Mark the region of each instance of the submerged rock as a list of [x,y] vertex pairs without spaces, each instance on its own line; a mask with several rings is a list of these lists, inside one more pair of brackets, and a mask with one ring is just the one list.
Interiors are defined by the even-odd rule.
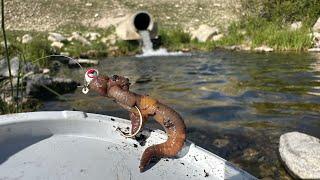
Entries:
[[289,133],[283,134],[280,138],[279,148],[280,156],[284,164],[294,176],[303,179],[320,179],[320,139],[302,133],[296,132],[291,132]]

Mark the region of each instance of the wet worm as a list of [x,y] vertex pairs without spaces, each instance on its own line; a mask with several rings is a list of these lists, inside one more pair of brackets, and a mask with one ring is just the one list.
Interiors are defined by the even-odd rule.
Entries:
[[129,91],[130,84],[128,79],[122,76],[115,75],[111,77],[103,76],[98,76],[90,82],[89,88],[97,92],[101,95],[106,97],[111,98],[121,106],[129,111],[130,118],[132,127],[131,132],[132,134],[136,133],[139,129],[140,121],[140,117],[139,113],[135,107],[139,109],[141,113],[143,121],[143,126],[146,122],[149,116],[153,116],[156,121],[162,125],[165,130],[168,137],[167,141],[163,143],[150,146],[143,153],[140,163],[140,172],[144,172],[145,168],[150,162],[153,157],[161,158],[164,157],[175,157],[182,148],[186,139],[186,127],[183,120],[179,114],[171,108],[150,97],[146,95],[140,95],[133,92]]

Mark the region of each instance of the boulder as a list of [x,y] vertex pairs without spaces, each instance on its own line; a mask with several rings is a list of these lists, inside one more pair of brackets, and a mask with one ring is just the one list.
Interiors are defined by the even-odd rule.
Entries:
[[22,44],[27,44],[31,42],[33,38],[32,37],[30,34],[26,34],[22,36],[22,41],[21,39]]
[[[40,71],[39,67],[35,65],[30,62],[26,62],[28,63],[22,63],[21,66],[21,72],[25,74],[31,72],[37,73]],[[11,70],[11,75],[14,77],[18,76],[19,66],[20,61],[18,57],[15,57],[10,60]],[[6,59],[2,59],[1,61],[0,59],[0,77],[7,78],[9,77],[9,72]]]
[[200,42],[204,42],[210,40],[211,40],[214,35],[218,35],[219,31],[218,28],[214,27],[211,27],[205,24],[204,25],[200,25],[198,29],[193,31],[191,31],[191,33],[192,39],[196,39]]
[[320,179],[320,139],[316,138],[309,135],[297,132],[292,132],[281,135],[280,139],[279,148],[280,156],[284,164],[291,173],[295,176],[302,179]]
[[221,40],[224,36],[223,34],[217,34],[219,35],[214,35],[212,38],[213,41],[217,41]]
[[293,22],[290,26],[290,30],[294,31],[300,29],[302,26],[302,22],[300,21],[296,22]]
[[61,42],[55,41],[57,42],[52,42],[51,47],[55,48],[60,49],[65,45]]
[[320,52],[320,48],[311,48],[307,50],[310,52]]
[[[5,42],[3,41],[1,41],[0,44],[2,48],[5,48]],[[8,40],[7,42],[7,46],[8,48],[12,45],[11,44]]]
[[320,48],[320,32],[316,32],[312,33],[312,34],[314,46],[316,48]]
[[[31,76],[29,76],[26,80],[26,94],[29,96],[34,97],[40,99],[46,99],[55,97],[57,93],[59,94],[70,93],[76,90],[78,85],[78,83],[71,79],[60,78],[56,77],[50,77],[49,75],[39,74],[35,74]],[[53,93],[52,91],[57,92]]]
[[[18,75],[19,65],[19,61],[20,61],[18,57],[15,57],[11,59],[10,60],[11,74],[12,76],[16,76]],[[5,77],[5,78],[9,77],[9,73],[7,60],[5,58],[1,60],[0,61],[0,77]]]
[[243,44],[241,45],[236,45],[230,46],[226,46],[225,49],[236,51],[250,51],[251,49],[251,47],[247,45]]
[[254,51],[261,52],[270,52],[274,51],[274,49],[264,45],[256,48],[254,48]]
[[50,69],[46,68],[44,68],[43,70],[42,68],[42,73],[45,74],[49,74],[50,73]]
[[49,33],[48,40],[52,42],[62,42],[67,40],[67,38],[62,35],[58,33]]
[[320,16],[314,25],[312,29],[314,32],[320,32]]
[[93,32],[89,32],[87,33],[86,33],[85,37],[89,39],[91,41],[95,41],[102,36],[101,35],[100,33]]
[[112,34],[108,36],[101,39],[101,42],[104,43],[110,43],[111,45],[115,45],[117,40],[117,36],[114,34]]
[[71,37],[68,38],[69,41],[74,41],[72,40],[78,41],[84,45],[91,45],[91,42],[90,42],[85,38],[78,32],[73,32]]

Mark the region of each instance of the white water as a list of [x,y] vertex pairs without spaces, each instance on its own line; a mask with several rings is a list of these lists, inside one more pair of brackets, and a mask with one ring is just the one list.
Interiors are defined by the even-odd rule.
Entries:
[[150,37],[149,31],[139,31],[140,36],[141,35],[143,43],[143,47],[142,48],[143,54],[137,55],[137,57],[141,57],[158,56],[177,56],[186,55],[186,54],[180,51],[176,52],[168,52],[167,49],[163,48],[162,48],[155,50],[154,51],[153,46]]

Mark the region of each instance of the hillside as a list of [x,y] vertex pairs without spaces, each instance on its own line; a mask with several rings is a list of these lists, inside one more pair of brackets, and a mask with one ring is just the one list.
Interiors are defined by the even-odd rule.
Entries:
[[87,26],[93,26],[106,27],[115,22],[120,18],[124,16],[128,13],[143,10],[150,12],[156,21],[162,26],[179,26],[184,28],[197,27],[201,24],[206,24],[221,27],[225,27],[234,20],[237,19],[241,6],[240,0],[204,0],[200,1],[194,0],[111,0],[90,0],[86,1],[82,0],[13,0],[11,1],[5,1],[6,21],[8,28],[12,30],[21,30],[28,31],[32,30],[39,31],[54,31],[67,25],[80,24]]

